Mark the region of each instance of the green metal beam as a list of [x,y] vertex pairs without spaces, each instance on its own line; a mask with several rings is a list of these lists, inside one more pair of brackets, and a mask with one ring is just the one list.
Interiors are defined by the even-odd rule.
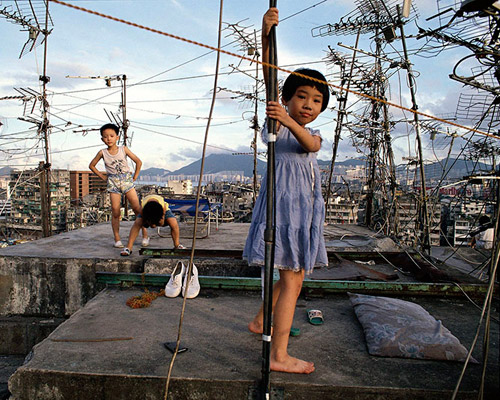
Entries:
[[[472,297],[484,297],[487,290],[487,284],[462,284],[458,285],[451,283],[376,282],[370,281],[311,280],[306,279],[303,283],[303,292],[307,295],[317,295],[337,293],[358,292],[373,294],[417,296],[437,296],[441,297],[458,296],[463,296],[463,292]],[[167,283],[170,276],[165,274],[118,273],[106,272],[97,272],[97,282],[108,285],[131,286],[163,286]],[[261,290],[261,278],[209,276],[199,276],[200,284],[203,288],[233,290]]]
[[[182,249],[160,248],[147,247],[139,250],[140,255],[159,258],[166,257],[190,257],[191,253],[191,249]],[[329,258],[336,258],[339,256],[346,259],[365,260],[381,260],[385,263],[387,262],[380,254],[372,252],[346,251],[330,251],[327,252]],[[196,249],[194,253],[194,257],[222,257],[238,259],[242,259],[242,250],[200,249]],[[382,252],[384,257],[390,260],[395,257],[403,257],[408,258],[407,254],[400,252]]]

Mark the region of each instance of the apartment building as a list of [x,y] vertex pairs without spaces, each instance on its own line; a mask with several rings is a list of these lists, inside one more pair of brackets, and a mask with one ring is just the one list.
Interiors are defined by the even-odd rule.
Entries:
[[[11,172],[10,180],[11,202],[11,214],[7,222],[7,227],[21,230],[42,231],[41,210],[42,209],[40,180],[41,172],[37,169],[21,171],[15,170]],[[49,179],[49,187],[51,200],[50,207],[50,220],[52,232],[57,233],[66,230],[66,213],[70,205],[70,175],[68,170],[55,170],[50,170]]]
[[326,216],[325,221],[330,224],[356,224],[358,220],[358,203],[355,201],[350,201],[340,196],[336,196],[334,197],[330,197],[326,209]]
[[71,202],[78,204],[78,200],[90,194],[94,194],[106,191],[107,183],[94,174],[90,171],[79,171],[75,170],[70,172],[70,186]]
[[[420,230],[418,226],[419,201],[420,199],[414,195],[403,195],[398,198],[399,220],[399,230],[398,237],[405,245],[414,245],[418,243],[418,239],[417,235]],[[430,242],[431,246],[440,246],[441,228],[441,207],[437,198],[431,197],[428,202],[428,208],[430,228]]]

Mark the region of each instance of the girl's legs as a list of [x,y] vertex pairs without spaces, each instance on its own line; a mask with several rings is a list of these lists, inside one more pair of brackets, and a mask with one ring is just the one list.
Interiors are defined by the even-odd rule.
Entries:
[[[263,317],[264,315],[263,304],[262,304],[259,311],[252,321],[248,324],[248,328],[251,332],[259,334],[263,334]],[[278,280],[273,287],[273,302],[272,307],[273,313],[277,301],[279,297],[281,288],[281,283],[280,285],[281,280]]]
[[[304,271],[298,272],[287,270],[280,270],[280,279],[274,284],[273,291],[273,328],[271,350],[271,370],[284,372],[297,373],[310,373],[314,371],[314,364],[310,362],[305,361],[292,357],[287,353],[287,349],[290,331],[292,325],[296,302],[301,290],[304,277]],[[263,334],[263,305],[254,318],[248,325],[249,330],[254,333]]]
[[[128,201],[136,216],[142,211],[137,194],[135,188],[130,189],[125,195]],[[146,228],[142,227],[142,234],[143,238],[147,238],[148,237],[147,230]]]
[[280,293],[274,309],[273,334],[271,349],[271,358],[270,366],[271,370],[292,373],[310,373],[314,371],[314,363],[298,359],[289,355],[287,349],[290,331],[292,325],[297,299],[300,293],[304,276],[304,269],[300,272],[296,272],[288,270],[280,270]]
[[121,206],[121,194],[117,193],[110,193],[110,197],[112,213],[112,219],[111,223],[115,242],[119,241],[120,239],[119,231],[121,214],[120,210]]

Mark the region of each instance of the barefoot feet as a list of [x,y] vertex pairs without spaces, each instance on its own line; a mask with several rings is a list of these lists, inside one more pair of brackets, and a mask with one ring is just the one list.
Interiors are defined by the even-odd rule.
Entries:
[[263,325],[262,321],[258,321],[254,320],[248,324],[248,327],[249,331],[258,334],[262,334],[263,332]]
[[301,360],[288,355],[278,361],[272,355],[270,362],[270,369],[273,371],[285,372],[290,373],[298,373],[307,374],[311,373],[315,370],[314,363]]

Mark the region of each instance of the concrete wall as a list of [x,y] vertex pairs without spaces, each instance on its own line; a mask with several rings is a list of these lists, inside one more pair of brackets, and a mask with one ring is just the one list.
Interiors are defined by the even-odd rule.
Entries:
[[33,346],[41,341],[46,337],[64,320],[82,307],[101,290],[96,281],[95,271],[122,272],[139,272],[142,268],[141,264],[127,259],[111,260],[97,259],[48,258],[41,257],[0,256],[0,355],[26,355]]
[[139,272],[140,266],[128,260],[77,259],[5,256],[0,256],[0,316],[17,315],[44,317],[67,317],[79,309],[98,292],[95,275],[95,271],[122,272]]

